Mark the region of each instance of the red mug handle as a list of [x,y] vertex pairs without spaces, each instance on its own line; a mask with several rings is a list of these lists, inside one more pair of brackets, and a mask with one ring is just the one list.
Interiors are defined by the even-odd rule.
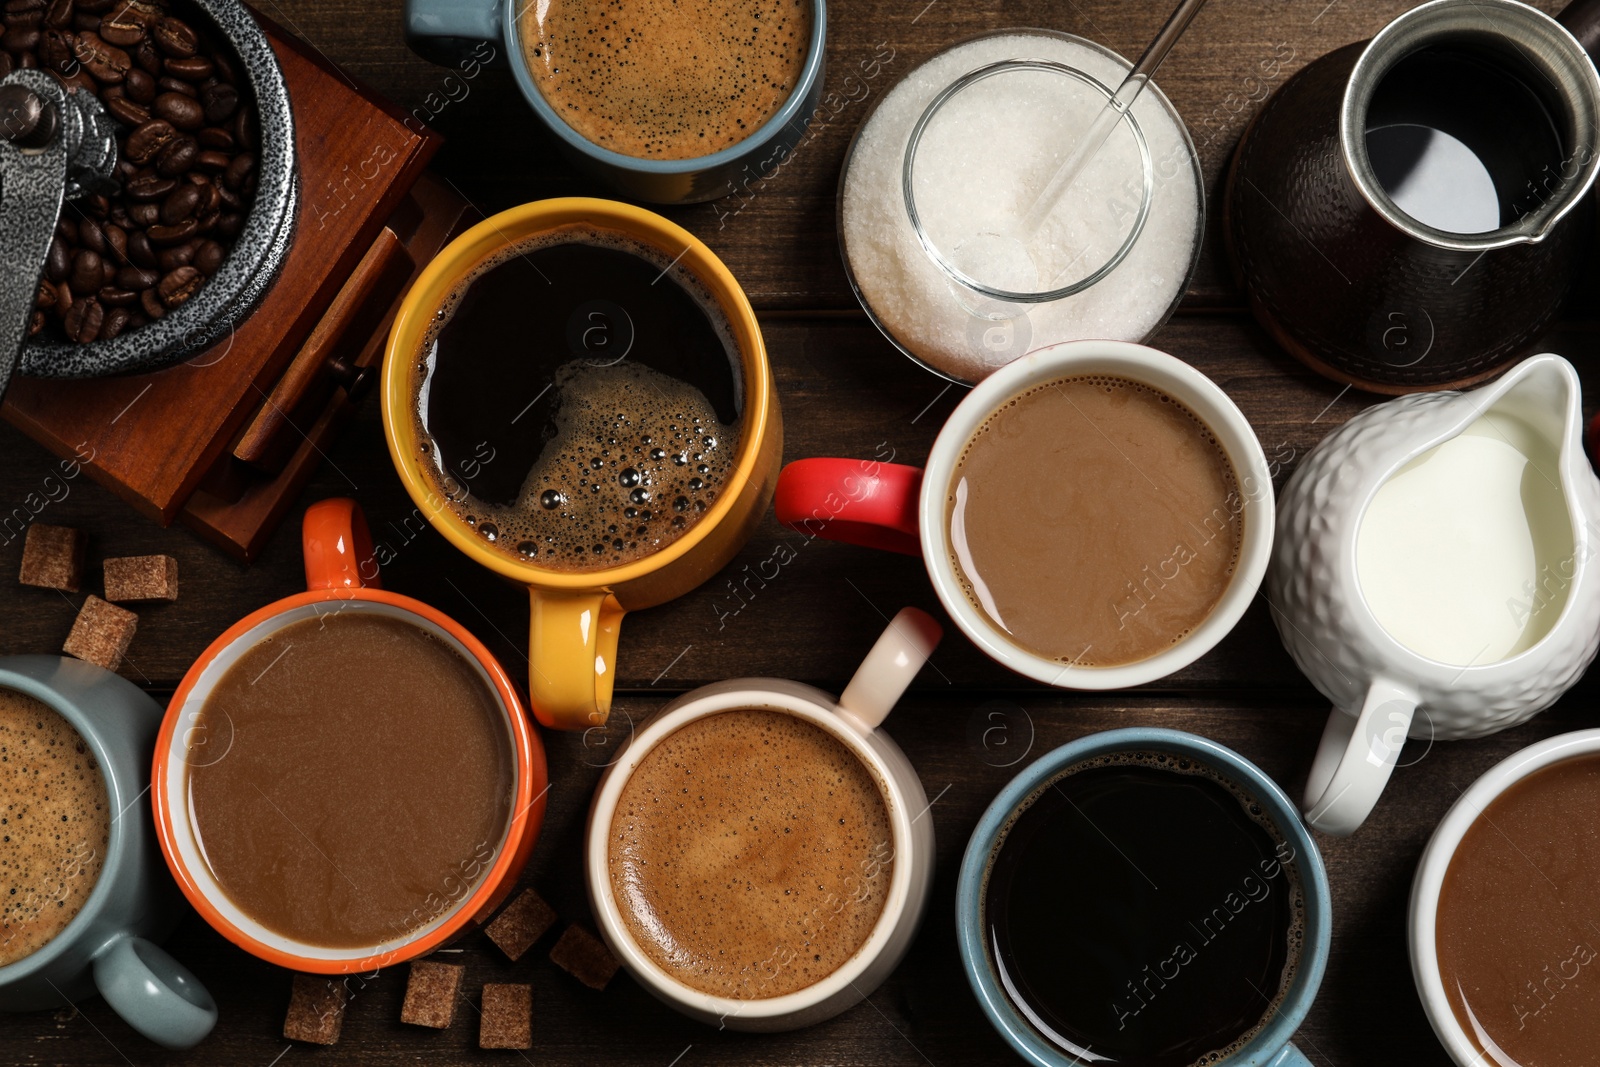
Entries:
[[775,511],[780,522],[810,536],[910,555],[921,556],[918,515],[923,472],[920,468],[871,460],[815,458],[791,462],[780,472],[775,495]]
[[332,498],[315,503],[306,509],[302,526],[302,543],[307,590],[382,588],[374,547],[363,511],[354,500],[347,498]]

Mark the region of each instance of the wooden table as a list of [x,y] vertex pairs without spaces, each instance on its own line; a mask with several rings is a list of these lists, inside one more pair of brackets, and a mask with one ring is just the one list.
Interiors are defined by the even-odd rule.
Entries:
[[[981,1016],[960,970],[952,920],[957,862],[980,812],[1013,773],[1047,750],[1093,731],[1142,723],[1196,731],[1237,749],[1298,794],[1328,709],[1284,653],[1260,601],[1229,638],[1200,662],[1153,687],[1099,696],[1046,691],[996,667],[953,631],[892,719],[892,731],[925,780],[940,846],[929,916],[907,961],[866,1003],[812,1030],[770,1037],[719,1032],[679,1018],[622,975],[602,994],[581,987],[546,959],[552,935],[514,965],[476,933],[460,944],[471,1001],[485,980],[534,984],[537,1040],[527,1063],[701,1067],[707,1064],[1009,1064],[1017,1062]],[[725,258],[760,312],[785,411],[788,457],[871,454],[887,443],[900,461],[919,463],[961,392],[912,365],[873,329],[854,302],[837,256],[834,193],[845,146],[864,113],[896,78],[941,47],[974,32],[1015,25],[1051,25],[1135,54],[1164,18],[1168,5],[1106,0],[839,0],[830,12],[826,124],[775,177],[737,199],[668,212]],[[629,617],[624,627],[615,728],[605,738],[546,734],[553,784],[545,830],[524,878],[569,918],[588,919],[580,873],[581,823],[600,768],[631,727],[673,695],[706,682],[746,674],[797,678],[837,691],[891,613],[908,603],[939,612],[919,561],[802,539],[768,519],[730,569],[680,601]],[[1394,780],[1367,826],[1350,839],[1321,838],[1335,897],[1333,953],[1319,997],[1297,1041],[1316,1065],[1446,1065],[1412,988],[1405,942],[1406,902],[1414,867],[1431,830],[1461,790],[1507,754],[1553,734],[1595,724],[1592,682],[1531,723],[1480,742],[1407,745]],[[398,1023],[406,968],[392,968],[359,987],[336,1048],[290,1045],[280,1035],[290,976],[235,949],[191,915],[168,944],[217,995],[223,1019],[206,1045],[186,1054],[165,1053],[136,1035],[99,1000],[53,1012],[0,1017],[0,1062],[81,1064],[387,1062],[516,1061],[516,1054],[477,1052],[475,1011],[463,1003],[453,1028],[437,1033]],[[163,699],[205,645],[242,614],[301,588],[297,513],[248,569],[177,530],[158,530],[87,480],[61,481],[55,461],[7,426],[0,430],[0,574],[16,575],[22,544],[12,515],[89,530],[92,558],[161,551],[178,557],[183,583],[179,603],[145,609],[123,673]],[[466,80],[416,59],[404,48],[399,0],[262,0],[262,8],[341,67],[434,124],[449,139],[435,167],[487,213],[542,196],[604,193],[562,164],[503,69]],[[1217,0],[1200,15],[1159,79],[1193,131],[1213,194],[1233,143],[1260,100],[1296,68],[1333,48],[1368,36],[1410,5],[1404,0]],[[1373,399],[1329,384],[1287,359],[1244,312],[1219,256],[1214,220],[1195,285],[1177,316],[1152,341],[1218,380],[1251,420],[1268,452],[1297,456]],[[520,680],[526,677],[526,596],[470,563],[417,520],[384,450],[376,402],[370,402],[328,459],[302,503],[333,495],[355,495],[396,557],[385,584],[434,604],[470,627]],[[0,654],[56,652],[82,598],[0,582]],[[1593,389],[1599,344],[1593,284],[1546,346],[1575,359]],[[730,582],[787,540],[797,552],[776,579],[731,591]],[[872,78],[872,56],[894,54]],[[305,189],[308,210],[327,191]]]

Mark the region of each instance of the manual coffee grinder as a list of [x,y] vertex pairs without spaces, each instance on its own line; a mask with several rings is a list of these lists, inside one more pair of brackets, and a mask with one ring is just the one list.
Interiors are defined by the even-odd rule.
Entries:
[[254,194],[226,260],[186,302],[162,317],[89,344],[29,333],[40,280],[59,218],[75,218],[86,198],[117,191],[117,120],[93,93],[41,69],[17,69],[0,80],[0,387],[4,417],[58,456],[79,461],[86,472],[163,526],[177,520],[243,561],[253,558],[306,484],[327,446],[372,380],[393,313],[410,281],[444,244],[476,219],[461,197],[423,172],[442,139],[394,106],[359,88],[279,27],[234,0],[186,0],[172,8],[231,51],[241,92],[257,109]]

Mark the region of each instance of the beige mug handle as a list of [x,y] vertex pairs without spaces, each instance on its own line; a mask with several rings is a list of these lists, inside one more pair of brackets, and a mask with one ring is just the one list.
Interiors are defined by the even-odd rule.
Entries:
[[860,665],[837,702],[841,712],[864,732],[876,729],[894,706],[937,646],[942,636],[942,627],[929,614],[917,608],[908,607],[901,610],[890,622]]

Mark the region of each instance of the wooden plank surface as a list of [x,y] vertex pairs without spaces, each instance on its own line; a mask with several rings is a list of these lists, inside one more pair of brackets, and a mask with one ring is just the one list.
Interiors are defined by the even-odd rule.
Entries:
[[[1298,794],[1327,709],[1285,655],[1261,601],[1231,636],[1193,667],[1141,692],[1093,697],[1041,690],[994,666],[952,633],[889,724],[935,801],[938,862],[933,904],[909,959],[869,1002],[809,1031],[764,1037],[720,1032],[677,1017],[623,975],[602,995],[580,988],[545,959],[552,938],[512,965],[477,934],[459,943],[471,1001],[486,980],[535,985],[535,1047],[524,1059],[543,1065],[1009,1064],[1018,1062],[986,1025],[961,975],[951,919],[956,865],[978,815],[1011,775],[1050,748],[1097,730],[1141,723],[1196,731],[1237,749]],[[901,358],[856,308],[837,260],[833,197],[849,136],[894,77],[961,36],[1004,26],[1043,25],[1083,34],[1126,53],[1135,52],[1166,16],[1167,3],[838,0],[831,8],[828,86],[839,108],[792,162],[748,199],[668,211],[725,257],[760,310],[786,414],[787,456],[870,455],[887,446],[901,462],[919,463],[960,394]],[[906,603],[938,610],[919,562],[801,538],[768,519],[733,565],[693,594],[624,622],[616,724],[602,736],[546,735],[553,784],[545,830],[524,878],[570,919],[588,916],[580,871],[582,820],[600,769],[631,728],[676,693],[707,681],[748,674],[793,677],[837,691],[890,613]],[[176,604],[145,607],[124,673],[163,699],[196,655],[235,618],[301,587],[297,513],[322,496],[355,495],[395,557],[384,578],[389,587],[431,602],[473,629],[521,682],[526,676],[526,595],[470,563],[420,521],[387,460],[375,403],[366,404],[284,528],[246,568],[180,530],[160,530],[5,426],[0,434],[0,574],[16,573],[24,524],[35,519],[89,530],[91,559],[163,551],[179,558],[183,596]],[[1414,866],[1433,827],[1461,789],[1499,759],[1543,737],[1594,724],[1594,682],[1585,682],[1553,710],[1524,726],[1479,742],[1410,745],[1374,819],[1353,839],[1321,838],[1334,890],[1334,954],[1299,1044],[1316,1066],[1390,1064],[1446,1067],[1412,990],[1405,947],[1405,905]],[[99,1001],[55,1012],[0,1016],[0,1064],[221,1064],[518,1062],[511,1053],[477,1053],[474,1011],[463,1004],[453,1029],[438,1034],[398,1024],[405,968],[393,968],[358,989],[338,1047],[291,1046],[279,1036],[289,976],[236,950],[191,915],[168,944],[217,994],[223,1019],[209,1043],[187,1054],[166,1054],[138,1037]],[[563,165],[502,69],[466,79],[408,54],[397,0],[263,0],[261,8],[339,66],[448,135],[435,169],[486,212],[549,195],[602,192]],[[1199,18],[1159,79],[1200,143],[1210,188],[1250,113],[1286,74],[1333,47],[1369,36],[1410,4],[1394,0],[1217,0]],[[1320,380],[1284,356],[1244,314],[1216,259],[1212,235],[1190,300],[1153,342],[1209,373],[1236,399],[1284,476],[1326,432],[1372,400]],[[82,597],[22,587],[0,580],[0,654],[55,651]],[[1544,345],[1575,359],[1591,391],[1600,386],[1600,335],[1591,298]],[[775,580],[746,585],[746,575],[784,540],[796,551]],[[859,64],[885,42],[897,57],[877,78],[863,78]],[[992,711],[1002,715],[1008,748],[981,741]],[[1263,83],[1261,62],[1273,56],[1280,69]]]

